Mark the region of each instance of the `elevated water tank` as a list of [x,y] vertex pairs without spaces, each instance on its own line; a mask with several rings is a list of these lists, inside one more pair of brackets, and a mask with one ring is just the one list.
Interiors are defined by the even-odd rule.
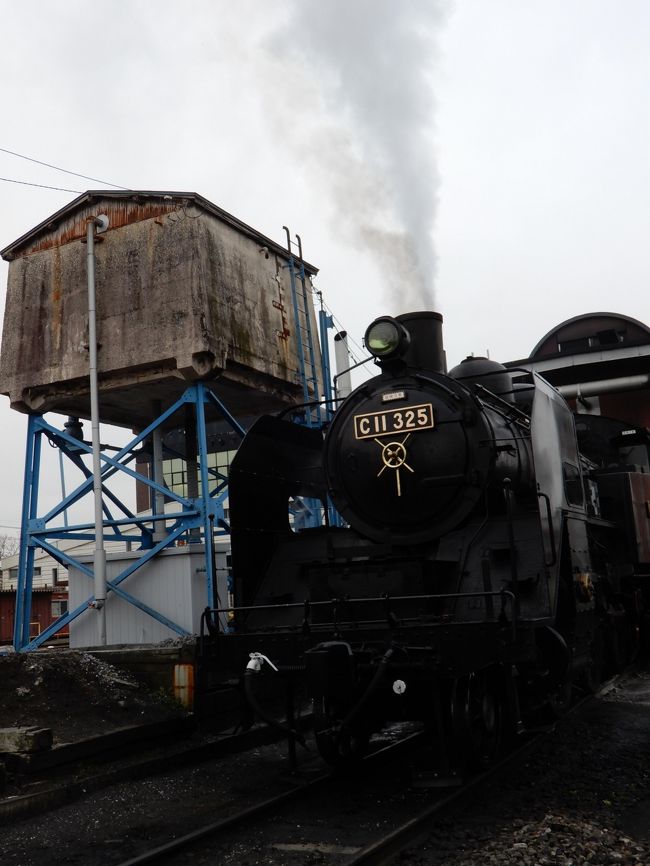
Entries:
[[[0,252],[10,264],[0,360],[0,392],[9,396],[13,408],[28,413],[52,411],[89,418],[87,274],[85,238],[87,218],[107,214],[110,228],[97,239],[96,253],[98,361],[101,420],[136,429],[146,426],[156,413],[152,407],[171,404],[193,380],[207,380],[233,414],[257,414],[302,401],[287,250],[197,194],[173,192],[88,191]],[[300,312],[302,326],[309,315],[313,335],[318,333],[309,290],[306,311]],[[318,271],[312,265],[304,263],[307,281]]]

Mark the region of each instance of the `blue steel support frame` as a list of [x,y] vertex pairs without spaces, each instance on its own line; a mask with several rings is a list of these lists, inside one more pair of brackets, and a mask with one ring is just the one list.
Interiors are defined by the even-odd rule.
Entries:
[[321,359],[325,405],[325,415],[327,420],[331,420],[333,413],[333,406],[332,401],[333,395],[331,375],[331,366],[329,346],[328,331],[333,328],[333,319],[322,307],[319,311],[319,331],[321,350]]
[[[205,408],[212,405],[242,438],[246,432],[218,397],[203,383],[196,383],[188,388],[180,398],[131,441],[112,456],[103,451],[101,455],[105,540],[134,541],[139,536],[123,531],[129,527],[138,527],[142,555],[107,583],[107,590],[143,611],[179,635],[188,634],[184,628],[121,588],[123,581],[184,535],[197,528],[202,530],[205,554],[207,602],[212,606],[216,598],[216,564],[214,558],[213,537],[215,532],[228,533],[229,527],[224,516],[223,503],[227,495],[227,479],[208,467],[207,437]],[[92,453],[91,446],[52,426],[42,416],[30,415],[28,422],[18,577],[13,644],[18,651],[34,650],[93,605],[94,598],[91,594],[85,602],[60,617],[32,640],[29,634],[35,549],[43,549],[66,567],[75,566],[92,581],[93,573],[89,566],[52,544],[57,539],[94,541],[94,523],[67,525],[67,509],[93,491],[93,476],[82,460],[82,455]],[[128,467],[136,458],[135,448],[186,404],[194,405],[197,422],[197,445],[201,494],[197,499],[185,498],[164,487],[160,481],[143,475]],[[44,436],[81,471],[86,479],[44,515],[38,517],[38,499],[42,440]],[[119,471],[174,500],[180,510],[169,513],[136,515],[113,493],[103,485]],[[170,527],[161,542],[153,543],[153,524],[162,520]],[[121,512],[122,517],[115,517],[107,500]],[[64,525],[51,525],[63,513]]]
[[[302,327],[300,323],[300,312],[298,304],[298,297],[296,279],[295,260],[289,249],[288,263],[288,267],[290,279],[292,302],[292,306],[294,315],[294,328],[296,343],[296,348],[299,364],[299,377],[303,392],[303,399],[306,404],[310,401],[309,384],[305,354],[305,349],[302,337]],[[304,422],[306,426],[313,426],[311,412],[305,408]]]
[[[307,291],[307,276],[302,255],[302,246],[300,237],[296,235],[299,254],[297,266],[292,250],[294,245],[288,227],[284,226],[287,238],[287,266],[290,280],[296,348],[299,368],[298,373],[303,393],[304,406],[299,414],[294,415],[294,422],[310,427],[322,427],[325,422],[331,419],[332,411],[330,402],[321,405],[319,384]],[[320,500],[301,496],[292,512],[295,529],[320,526],[322,522],[323,510]],[[322,308],[319,312],[319,332],[321,347],[321,370],[326,402],[331,398],[331,384],[327,330],[333,327],[333,320]],[[327,507],[327,519],[338,524],[340,520],[331,503]],[[301,312],[305,318],[304,328],[301,322]],[[299,291],[302,298],[302,309],[299,303]],[[303,331],[307,339],[303,341]],[[310,394],[310,384],[313,390]]]

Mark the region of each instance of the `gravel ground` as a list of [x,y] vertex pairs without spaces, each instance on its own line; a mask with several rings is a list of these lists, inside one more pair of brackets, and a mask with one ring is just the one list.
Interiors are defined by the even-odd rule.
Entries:
[[[498,866],[517,863],[526,866],[577,866],[581,864],[650,864],[650,669],[626,675],[609,692],[562,723],[535,754],[461,807],[454,818],[433,825],[431,835],[416,849],[401,856],[401,862],[421,866]],[[236,801],[256,800],[287,789],[281,773],[287,767],[285,746],[272,746],[239,756],[197,766],[176,773],[117,786],[95,794],[84,801],[0,830],[0,863],[4,866],[54,866],[59,863],[101,866],[120,862],[144,840],[159,841],[220,817],[238,807]],[[344,829],[328,824],[312,836],[297,825],[280,828],[283,843],[347,843]],[[310,854],[276,849],[272,861],[276,866],[323,862],[312,844]],[[400,797],[398,784],[390,796],[375,797],[375,823],[380,832],[394,808],[390,797]],[[354,785],[349,795],[364,798],[364,785]]]
[[573,866],[580,864],[650,864],[650,668],[625,675],[609,692],[560,725],[537,754],[464,807],[463,815],[436,828],[424,845],[403,855],[401,862],[422,866],[479,866],[510,864],[525,866]]
[[282,744],[259,748],[247,753],[197,765],[172,773],[113,786],[93,794],[82,801],[58,809],[45,815],[0,828],[0,865],[7,866],[105,866],[121,862],[146,847],[186,833],[237,810],[244,803],[272,796],[288,788],[280,772],[287,767],[286,746]]

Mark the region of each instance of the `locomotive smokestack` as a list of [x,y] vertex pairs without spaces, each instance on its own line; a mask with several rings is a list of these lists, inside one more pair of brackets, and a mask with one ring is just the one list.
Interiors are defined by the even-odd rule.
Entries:
[[419,311],[400,315],[395,317],[408,331],[411,337],[410,344],[404,356],[408,366],[442,373],[446,373],[446,359],[443,342],[442,331],[443,316],[435,311]]

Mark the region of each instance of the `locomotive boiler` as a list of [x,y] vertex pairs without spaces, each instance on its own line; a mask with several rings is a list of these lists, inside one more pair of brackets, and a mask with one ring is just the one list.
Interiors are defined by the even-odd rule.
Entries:
[[[216,657],[223,670],[246,669],[245,683],[250,702],[259,709],[254,693],[257,673],[301,683],[313,703],[317,743],[329,762],[344,761],[365,750],[371,734],[393,719],[419,720],[429,728],[442,756],[462,765],[486,765],[493,759],[505,737],[545,713],[559,713],[568,705],[574,685],[593,689],[608,665],[621,664],[635,651],[647,601],[650,545],[633,544],[628,504],[630,486],[650,497],[647,431],[605,419],[580,416],[581,449],[573,413],[566,401],[538,374],[508,369],[488,359],[470,358],[446,373],[441,316],[432,311],[375,319],[366,332],[365,343],[381,371],[354,391],[337,409],[325,433],[272,416],[260,418],[246,436],[231,467],[230,484],[234,593],[229,634],[221,634],[211,619]],[[296,513],[319,506],[325,516],[320,525],[301,529]]]

